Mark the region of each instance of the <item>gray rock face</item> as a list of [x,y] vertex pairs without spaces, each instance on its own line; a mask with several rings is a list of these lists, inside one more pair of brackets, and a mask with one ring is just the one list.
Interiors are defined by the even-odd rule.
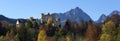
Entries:
[[84,12],[83,13],[83,9],[82,11],[79,7],[74,8],[76,9],[71,9],[71,10],[64,13],[54,13],[56,14],[56,18],[60,18],[62,22],[65,22],[67,18],[68,19],[72,21],[77,21],[78,23],[82,20],[83,21],[88,21],[92,19]]

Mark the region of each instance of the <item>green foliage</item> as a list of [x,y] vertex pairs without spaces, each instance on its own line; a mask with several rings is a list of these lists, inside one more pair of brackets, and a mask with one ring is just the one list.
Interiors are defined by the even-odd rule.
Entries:
[[63,32],[62,29],[59,29],[59,30],[55,32],[55,41],[56,41],[61,37],[63,36]]
[[119,26],[117,30],[118,32],[117,36],[116,41],[120,41],[120,23]]
[[0,36],[0,41],[3,41],[4,37],[5,36]]
[[18,33],[18,37],[20,41],[26,41],[27,35],[27,29],[24,27],[20,27]]
[[32,22],[28,21],[25,23],[25,27],[28,28],[32,28],[33,27]]
[[108,34],[102,34],[99,41],[111,41],[112,36]]
[[[21,23],[20,27],[15,26],[14,24],[10,24],[4,21],[5,22],[0,22],[0,41],[85,41],[83,40],[88,41],[97,41],[97,39],[99,39],[98,41],[120,41],[120,24],[118,28],[118,26],[119,22],[116,22],[120,20],[118,19],[116,19],[115,18],[119,16],[116,16],[105,22],[105,24],[102,24],[102,27],[101,26],[101,24],[93,23],[93,21],[89,20],[91,21],[87,22],[81,21],[80,24],[76,22],[70,21],[68,18],[67,21],[66,20],[65,25],[61,27],[60,26],[56,26],[57,23],[56,22],[55,24],[53,19],[49,19],[44,23],[39,23],[39,22],[38,18],[37,20],[31,17],[29,20],[26,20],[22,22]],[[38,28],[40,27],[38,26],[44,26],[42,27]],[[113,19],[115,19],[115,20],[110,20]],[[59,22],[61,21],[56,21]]]
[[37,38],[36,33],[36,32],[34,28],[31,28],[31,26],[28,22],[27,24],[26,22],[25,27],[23,26],[19,28],[17,38],[18,36],[19,41],[36,41],[36,36]]
[[102,34],[100,38],[100,41],[115,41],[116,34],[115,36],[116,32],[116,28],[115,25],[112,21],[108,21],[110,22],[105,23],[102,28]]

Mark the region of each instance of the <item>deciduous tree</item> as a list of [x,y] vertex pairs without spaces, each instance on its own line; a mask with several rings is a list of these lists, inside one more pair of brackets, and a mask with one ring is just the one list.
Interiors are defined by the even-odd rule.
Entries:
[[102,28],[102,33],[100,39],[100,41],[115,41],[115,39],[116,35],[115,37],[116,32],[116,28],[114,23],[115,22],[109,21],[103,25]]

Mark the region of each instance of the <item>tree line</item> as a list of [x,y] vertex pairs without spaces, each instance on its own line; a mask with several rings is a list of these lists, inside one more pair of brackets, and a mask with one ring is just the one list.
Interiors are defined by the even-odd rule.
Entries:
[[87,22],[83,21],[80,21],[80,23],[78,23],[75,21],[73,22],[68,19],[66,21],[64,26],[53,26],[52,24],[52,20],[48,20],[46,23],[46,24],[39,23],[37,20],[28,20],[24,23],[23,24],[22,26],[18,27],[16,27],[16,25],[8,23],[4,21],[1,21],[0,24],[0,41],[120,41],[120,15],[116,14],[113,15],[107,18],[105,22],[103,23],[95,23],[92,21],[91,20]]

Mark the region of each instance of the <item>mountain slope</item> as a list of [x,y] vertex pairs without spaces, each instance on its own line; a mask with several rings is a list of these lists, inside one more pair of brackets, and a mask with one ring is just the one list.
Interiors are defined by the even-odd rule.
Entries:
[[0,21],[5,21],[9,23],[15,24],[16,23],[16,19],[14,19],[8,18],[2,15],[0,15]]
[[82,10],[78,7],[74,8],[76,9],[71,9],[71,10],[64,13],[54,13],[56,14],[56,18],[60,18],[62,22],[65,22],[67,18],[68,19],[71,20],[73,23],[73,21],[77,21],[79,24],[82,19],[82,21],[86,21],[86,22],[92,19]]
[[114,12],[111,12],[109,16],[113,16],[111,15],[116,14],[120,15],[120,11],[116,10],[112,11]]
[[[96,23],[102,23],[109,19],[111,17],[113,17],[113,15],[120,15],[120,11],[116,10],[113,11],[107,16],[103,14],[101,15],[99,19],[98,19]],[[116,16],[116,18],[117,18],[117,17]]]
[[106,20],[107,16],[103,14],[102,14],[98,20],[97,23],[102,23]]

